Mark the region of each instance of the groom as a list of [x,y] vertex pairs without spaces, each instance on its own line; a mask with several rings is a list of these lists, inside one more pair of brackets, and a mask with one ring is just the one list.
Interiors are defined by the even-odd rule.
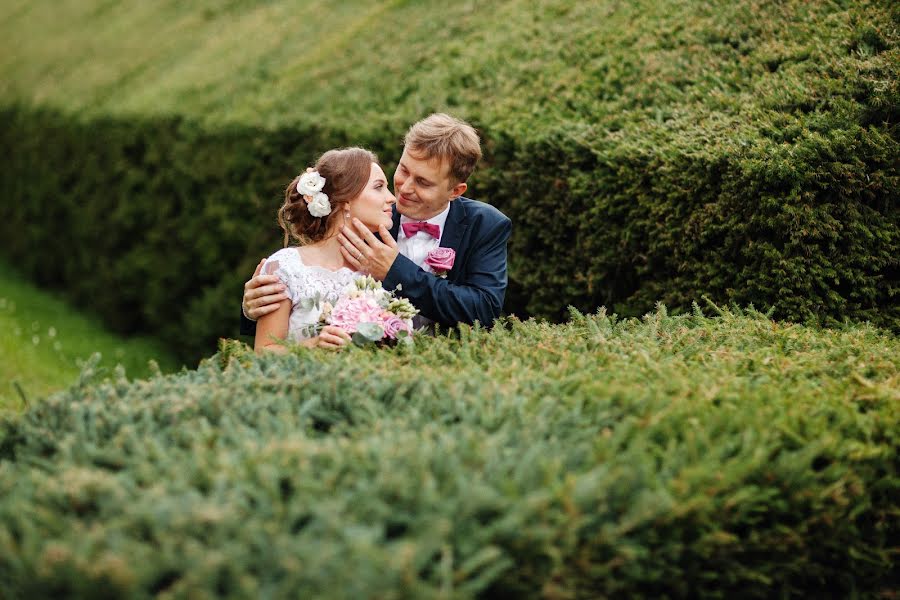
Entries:
[[[461,196],[467,189],[467,180],[481,157],[479,138],[470,124],[440,112],[414,124],[406,134],[404,150],[394,175],[394,190],[397,198],[390,235],[382,228],[381,240],[357,222],[341,231],[340,239],[345,260],[355,269],[382,281],[385,289],[396,289],[419,309],[420,315],[445,327],[477,322],[490,326],[500,314],[507,285],[507,246],[512,222],[495,207]],[[260,275],[258,266],[254,277],[246,283],[242,307],[245,315],[255,320],[277,308],[279,302],[287,297],[276,276]],[[241,326],[241,333],[252,334],[256,324],[244,317]]]

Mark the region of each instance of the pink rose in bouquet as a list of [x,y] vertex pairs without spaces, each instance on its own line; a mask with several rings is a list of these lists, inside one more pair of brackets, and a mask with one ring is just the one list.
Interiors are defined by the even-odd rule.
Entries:
[[384,330],[384,336],[389,339],[396,340],[400,332],[404,330],[408,334],[412,334],[412,329],[407,321],[389,312],[385,312],[382,316],[382,326]]
[[424,263],[430,267],[433,273],[440,277],[446,277],[447,273],[452,269],[455,259],[455,250],[451,248],[439,247],[429,252]]

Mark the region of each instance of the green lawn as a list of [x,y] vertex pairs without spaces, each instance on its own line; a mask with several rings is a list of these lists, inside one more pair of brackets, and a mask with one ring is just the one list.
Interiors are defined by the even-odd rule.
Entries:
[[144,377],[151,373],[150,360],[155,360],[163,372],[171,372],[177,368],[177,363],[161,344],[149,338],[124,338],[105,331],[98,320],[79,313],[51,293],[38,289],[14,273],[8,266],[0,264],[0,370],[0,409],[21,410],[22,398],[17,386],[30,402],[74,383],[80,371],[80,365],[95,352],[101,353],[100,367],[110,368],[121,363],[129,377]]

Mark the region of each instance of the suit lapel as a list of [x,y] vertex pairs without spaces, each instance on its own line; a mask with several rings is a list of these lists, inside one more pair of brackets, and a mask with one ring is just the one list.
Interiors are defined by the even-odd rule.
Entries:
[[461,243],[468,227],[468,223],[466,219],[466,209],[460,197],[450,202],[450,209],[448,215],[439,245],[441,247],[450,248],[454,249],[456,254],[453,267],[448,274],[448,278],[454,280],[458,271],[457,267],[462,265],[464,261],[465,248],[461,247]]
[[[455,250],[454,266],[448,274],[448,278],[454,281],[458,272],[457,266],[463,264],[464,256],[466,249],[460,246],[468,226],[466,219],[467,211],[460,197],[450,202],[450,208],[439,245],[440,247],[451,248]],[[399,234],[401,216],[394,205],[393,216],[393,224],[389,234],[397,241]]]

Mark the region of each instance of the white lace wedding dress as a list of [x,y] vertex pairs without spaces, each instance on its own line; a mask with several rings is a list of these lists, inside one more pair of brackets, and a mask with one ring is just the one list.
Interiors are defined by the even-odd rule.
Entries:
[[261,273],[276,275],[287,288],[285,292],[289,297],[292,305],[289,322],[288,339],[296,342],[316,336],[315,327],[321,314],[323,302],[328,302],[334,305],[355,277],[361,275],[346,267],[333,271],[323,267],[308,265],[303,263],[298,247],[290,247],[279,250],[266,259]]

